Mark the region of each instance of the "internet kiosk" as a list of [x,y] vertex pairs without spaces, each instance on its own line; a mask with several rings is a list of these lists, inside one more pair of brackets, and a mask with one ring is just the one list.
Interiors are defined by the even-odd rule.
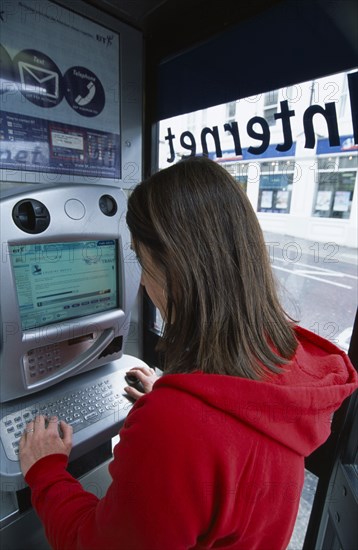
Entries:
[[140,310],[137,298],[141,270],[130,247],[130,236],[125,222],[127,194],[142,178],[142,32],[79,0],[74,3],[69,0],[29,2],[16,0],[3,6],[0,52],[1,66],[0,215],[1,219],[0,368],[0,545],[9,550],[22,550],[26,538],[26,550],[48,548],[40,523],[31,507],[29,490],[21,474],[18,457],[19,441],[27,423],[38,414],[55,415],[72,425],[74,434],[69,470],[86,488],[103,497],[108,482],[107,463],[111,456],[112,442],[132,405],[123,390],[125,371],[141,363],[140,336],[131,337],[139,325]]
[[131,405],[123,392],[125,371],[142,361],[122,353],[128,333],[131,311],[139,288],[140,268],[130,248],[130,236],[125,222],[126,198],[122,190],[110,186],[65,186],[32,187],[1,197],[2,260],[1,265],[1,368],[0,473],[3,514],[7,506],[9,513],[19,512],[15,494],[25,486],[18,462],[18,443],[26,424],[38,414],[58,416],[73,426],[74,440],[71,460],[87,455],[115,436]]

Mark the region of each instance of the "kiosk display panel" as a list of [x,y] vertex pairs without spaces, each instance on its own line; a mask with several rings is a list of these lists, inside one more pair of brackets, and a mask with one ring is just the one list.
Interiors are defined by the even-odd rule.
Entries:
[[140,269],[130,247],[130,236],[125,219],[127,200],[124,191],[112,186],[82,184],[54,186],[32,186],[4,194],[0,202],[1,210],[2,255],[1,272],[1,302],[2,340],[0,345],[1,375],[0,401],[4,402],[46,389],[70,377],[120,358],[128,335],[132,308],[139,288]]
[[9,249],[11,262],[13,270],[22,329],[24,331],[58,322],[115,309],[119,306],[118,271],[118,260],[117,255],[118,241],[112,239],[86,240],[67,242],[60,242],[10,245]]
[[121,391],[125,384],[124,373],[132,366],[141,364],[140,360],[125,354],[133,307],[138,293],[141,271],[130,245],[130,236],[126,221],[127,198],[123,191],[114,186],[82,184],[55,185],[43,186],[32,185],[2,193],[0,204],[2,247],[0,302],[0,465],[0,485],[9,481],[16,490],[24,486],[18,460],[18,443],[26,423],[38,414],[50,416],[56,415],[71,425],[74,432],[74,444],[71,457],[78,458],[115,435],[131,404]]
[[55,182],[59,184],[87,182],[106,185],[111,182],[128,189],[141,180],[142,120],[142,34],[137,30],[98,10],[86,2],[66,0],[14,0],[3,4],[0,51],[2,75],[0,93],[2,115],[0,123],[0,167],[2,175],[1,187],[4,182],[44,184]]
[[0,165],[11,178],[11,171],[28,171],[27,181],[38,181],[36,173],[58,174],[61,181],[65,181],[68,174],[83,177],[120,180],[121,174],[120,113],[120,34],[112,29],[50,0],[31,2],[24,0],[14,0],[12,9],[2,30],[1,56],[4,61],[4,82],[2,89],[4,107],[1,125],[2,137]]

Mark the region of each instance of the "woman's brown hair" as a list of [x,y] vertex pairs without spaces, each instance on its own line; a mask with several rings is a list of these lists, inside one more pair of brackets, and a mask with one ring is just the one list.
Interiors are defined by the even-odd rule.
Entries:
[[185,373],[200,370],[206,373],[234,375],[257,380],[270,372],[280,372],[280,367],[292,357],[297,345],[292,326],[279,303],[266,246],[257,218],[245,193],[226,170],[206,157],[189,157],[157,173],[137,186],[128,200],[127,222],[132,235],[133,245],[140,259],[141,248],[145,247],[166,282],[167,316],[160,348],[164,353],[166,373]]

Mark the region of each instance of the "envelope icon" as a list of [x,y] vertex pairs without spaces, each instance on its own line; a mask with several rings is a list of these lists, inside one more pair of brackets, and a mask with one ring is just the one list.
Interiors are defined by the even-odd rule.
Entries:
[[18,64],[22,87],[21,91],[26,93],[35,93],[44,97],[58,99],[59,97],[59,76],[57,72],[53,71],[34,65],[21,61]]

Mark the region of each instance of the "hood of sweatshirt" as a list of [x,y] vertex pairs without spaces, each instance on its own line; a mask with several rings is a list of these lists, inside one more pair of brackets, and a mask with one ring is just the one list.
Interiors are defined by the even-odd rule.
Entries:
[[295,328],[298,345],[294,358],[285,366],[283,373],[271,375],[269,379],[259,381],[224,375],[205,374],[200,372],[189,374],[170,374],[162,376],[155,384],[153,389],[168,388],[188,394],[221,413],[229,415],[293,450],[300,455],[307,456],[324,443],[330,434],[332,416],[342,403],[358,386],[358,376],[347,355],[332,343],[301,327]]

